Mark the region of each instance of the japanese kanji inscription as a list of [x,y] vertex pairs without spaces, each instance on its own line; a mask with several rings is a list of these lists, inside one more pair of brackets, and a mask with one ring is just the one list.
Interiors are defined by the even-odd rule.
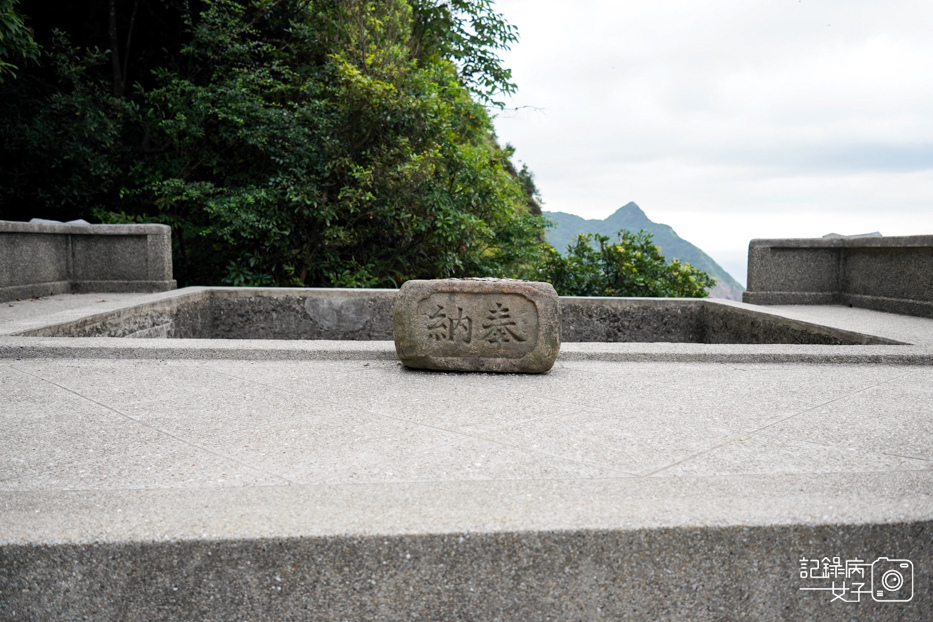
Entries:
[[504,371],[539,373],[550,369],[559,350],[559,301],[551,284],[499,279],[446,279],[434,281],[410,281],[404,284],[397,299],[394,316],[395,344],[400,358],[407,367],[467,371]]

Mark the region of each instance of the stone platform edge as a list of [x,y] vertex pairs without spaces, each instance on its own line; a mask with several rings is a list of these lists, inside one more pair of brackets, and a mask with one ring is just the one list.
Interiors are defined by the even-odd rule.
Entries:
[[761,305],[845,305],[933,319],[933,235],[910,236],[795,239],[754,239],[750,241],[748,255],[748,287],[742,298],[744,302]]
[[309,537],[436,535],[460,533],[500,533],[532,531],[678,529],[804,525],[902,524],[933,521],[933,470],[858,471],[858,492],[852,487],[853,472],[678,476],[626,476],[584,479],[364,482],[349,484],[302,484],[192,488],[0,491],[0,546],[182,541],[191,539],[230,540]]
[[[92,613],[94,619],[209,620],[298,619],[307,620],[529,620],[533,619],[692,620],[754,619],[763,621],[837,619],[841,609],[848,619],[897,620],[933,620],[929,567],[933,566],[933,523],[749,527],[682,529],[535,531],[473,534],[263,539],[239,541],[190,540],[175,542],[37,546],[0,546],[0,619],[48,619],[52,611],[62,619],[80,619]],[[836,603],[826,592],[803,592],[803,586],[824,585],[818,581],[807,582],[797,576],[800,559],[827,555],[870,561],[894,555],[914,563],[912,601]]]
[[73,610],[113,619],[132,618],[240,619],[284,617],[287,612],[305,612],[303,619],[410,619],[410,611],[423,611],[429,619],[458,619],[467,611],[481,619],[580,618],[581,610],[561,608],[571,601],[597,619],[656,619],[661,612],[679,619],[724,619],[707,604],[760,613],[754,619],[826,619],[839,608],[821,595],[801,593],[797,575],[800,557],[907,558],[915,564],[915,599],[910,605],[866,602],[873,619],[930,619],[933,558],[933,472],[860,472],[859,494],[852,494],[852,473],[669,478],[649,477],[580,480],[497,481],[253,487],[206,490],[195,489],[7,492],[0,494],[0,604],[0,618]]
[[[180,340],[154,339],[43,337],[5,337],[0,340],[0,360],[42,358],[111,359],[278,360],[355,360],[398,361],[393,341],[374,341],[360,342],[329,340],[304,340],[300,341],[188,339]],[[556,363],[563,361],[723,363],[886,364],[909,365],[933,365],[933,348],[906,345],[900,346],[843,346],[766,344],[606,343],[565,342]]]

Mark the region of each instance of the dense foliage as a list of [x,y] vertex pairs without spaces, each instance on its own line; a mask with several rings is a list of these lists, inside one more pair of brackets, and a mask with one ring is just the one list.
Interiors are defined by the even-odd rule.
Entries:
[[39,55],[38,46],[34,40],[31,33],[24,23],[23,17],[16,9],[17,0],[0,0],[0,84],[6,79],[15,76],[19,64],[37,61]]
[[594,234],[581,234],[569,248],[567,256],[562,256],[553,249],[549,249],[540,274],[540,279],[550,281],[560,295],[589,296],[631,296],[706,297],[708,289],[715,284],[710,276],[690,265],[675,259],[668,264],[652,241],[652,235],[642,232],[619,231],[619,242],[610,245],[610,237]]
[[[536,276],[547,273],[568,283],[591,282],[586,258],[564,260],[543,242],[544,227],[530,170],[517,171],[508,160],[514,150],[497,145],[489,114],[516,87],[497,53],[517,41],[517,33],[486,0],[96,0],[80,3],[32,0],[30,18],[12,11],[12,0],[0,0],[22,43],[29,24],[43,50],[39,61],[0,83],[0,218],[18,220],[36,216],[64,220],[80,217],[105,222],[161,222],[173,227],[175,277],[183,284],[346,286],[393,287],[408,279],[460,276]],[[4,42],[3,59],[23,50]],[[671,284],[651,295],[684,290]],[[609,283],[592,291],[622,291]]]
[[521,183],[506,171],[507,154],[495,143],[488,111],[474,99],[514,88],[490,51],[515,39],[487,2],[427,3],[342,1],[332,2],[214,0],[199,13],[183,14],[176,55],[158,59],[145,83],[122,93],[128,61],[118,53],[123,66],[108,72],[106,51],[72,47],[64,33],[50,41],[45,71],[6,93],[2,129],[6,177],[0,195],[4,207],[55,218],[90,217],[111,222],[154,221],[171,225],[176,243],[176,272],[182,282],[287,285],[392,286],[412,278],[498,274],[521,276],[538,251],[544,220],[528,211]]

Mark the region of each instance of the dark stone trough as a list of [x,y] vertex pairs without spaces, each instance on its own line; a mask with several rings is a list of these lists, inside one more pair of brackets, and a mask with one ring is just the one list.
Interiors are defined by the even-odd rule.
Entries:
[[[174,292],[159,300],[21,332],[22,336],[55,337],[119,337],[193,339],[251,339],[386,341],[393,340],[392,314],[398,290],[356,289],[188,288]],[[560,297],[562,342],[643,342],[739,344],[892,345],[900,342],[880,337],[791,319],[726,301],[705,299]]]

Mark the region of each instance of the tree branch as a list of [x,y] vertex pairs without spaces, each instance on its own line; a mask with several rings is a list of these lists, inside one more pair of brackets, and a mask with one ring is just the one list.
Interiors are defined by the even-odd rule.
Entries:
[[121,83],[125,89],[127,78],[131,40],[133,32],[135,20],[139,3],[139,0],[134,0],[134,5],[129,25],[125,44],[122,77]]
[[113,95],[116,97],[122,97],[124,92],[124,84],[122,78],[122,73],[119,56],[117,25],[116,0],[109,0],[109,19],[108,32],[110,48],[113,79]]

